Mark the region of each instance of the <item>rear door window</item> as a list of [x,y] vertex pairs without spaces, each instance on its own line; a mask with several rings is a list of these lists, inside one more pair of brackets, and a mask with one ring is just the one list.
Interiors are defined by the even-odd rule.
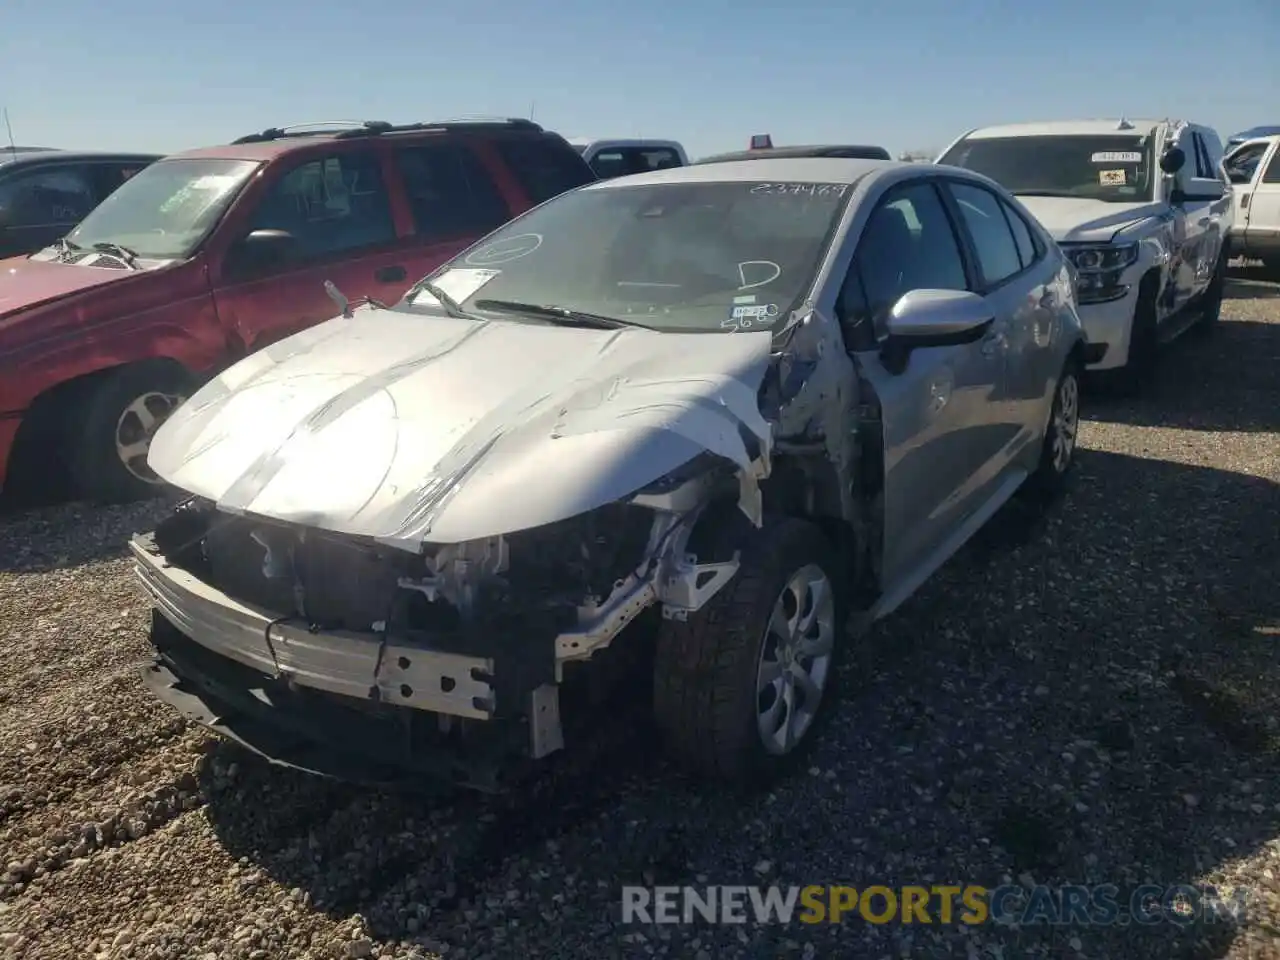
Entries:
[[1262,181],[1264,183],[1273,184],[1280,183],[1280,148],[1277,148],[1272,157],[1264,173]]
[[1001,200],[1000,204],[1014,236],[1023,268],[1030,266],[1038,260],[1040,253],[1039,245],[1035,241],[1029,226],[1021,215],[1007,203]]
[[998,285],[1021,271],[1023,267],[1015,237],[1001,210],[1000,202],[996,195],[985,189],[973,185],[951,182],[948,187],[960,210],[961,216],[973,241],[984,280],[988,289]]
[[433,240],[488,233],[509,219],[509,212],[501,193],[478,158],[463,143],[443,141],[401,148],[397,152],[397,158],[415,223],[415,232],[420,237]]
[[1196,170],[1195,177],[1205,179],[1215,179],[1219,176],[1209,156],[1207,148],[1199,133],[1195,132],[1192,137],[1194,146]]
[[548,138],[522,137],[496,140],[494,145],[502,159],[533,205],[537,205],[558,195],[596,179],[591,169],[579,154],[566,143]]

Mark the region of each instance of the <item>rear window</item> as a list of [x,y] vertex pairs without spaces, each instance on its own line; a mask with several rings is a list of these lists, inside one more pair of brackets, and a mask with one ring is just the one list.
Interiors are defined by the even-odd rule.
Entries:
[[560,194],[597,179],[580,154],[565,142],[557,139],[525,137],[499,140],[495,142],[496,149],[532,203],[537,205]]
[[665,147],[617,147],[603,149],[597,152],[590,162],[592,168],[598,177],[606,179],[681,166],[681,159],[673,149]]

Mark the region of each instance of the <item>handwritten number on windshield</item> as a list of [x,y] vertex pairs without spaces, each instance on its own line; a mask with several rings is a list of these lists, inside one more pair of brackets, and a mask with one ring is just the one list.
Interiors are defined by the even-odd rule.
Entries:
[[846,183],[808,183],[788,182],[786,183],[759,183],[752,186],[749,193],[756,196],[828,197],[843,197],[848,190],[850,185]]

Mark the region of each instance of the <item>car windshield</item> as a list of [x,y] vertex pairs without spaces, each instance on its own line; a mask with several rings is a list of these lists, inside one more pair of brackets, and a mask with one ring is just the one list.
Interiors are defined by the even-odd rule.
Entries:
[[1155,160],[1151,136],[1117,135],[1053,135],[995,138],[970,138],[957,143],[939,162],[975,171],[991,178],[1016,195],[1076,197],[1114,202],[1136,202],[1152,198]]
[[118,244],[146,258],[164,259],[187,258],[198,248],[259,164],[253,161],[193,158],[163,160],[152,164],[131,177],[91,212],[66,238],[71,243],[86,249],[102,243]]
[[[585,188],[565,194],[512,221],[426,278],[466,311],[484,314],[498,304],[501,315],[521,319],[511,303],[593,314],[659,330],[677,332],[713,332],[778,328],[808,292],[852,187],[846,183],[740,181],[664,183]],[[435,303],[427,291],[413,291],[409,300]]]

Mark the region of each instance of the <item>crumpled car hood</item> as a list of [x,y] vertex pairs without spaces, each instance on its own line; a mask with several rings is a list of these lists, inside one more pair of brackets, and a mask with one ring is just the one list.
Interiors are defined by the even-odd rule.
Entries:
[[148,461],[159,476],[183,490],[216,501],[220,509],[364,536],[410,551],[425,542],[459,542],[552,523],[624,497],[708,450],[748,466],[743,427],[767,445],[770,428],[759,412],[757,393],[770,359],[771,333],[675,334],[638,329],[596,330],[517,322],[483,322],[364,307],[351,318],[336,318],[249,356],[203,387],[156,433]]
[[1150,202],[1117,203],[1081,198],[1018,196],[1019,200],[1049,232],[1057,242],[1110,242],[1117,233],[1143,220],[1160,216],[1167,210],[1166,204]]

